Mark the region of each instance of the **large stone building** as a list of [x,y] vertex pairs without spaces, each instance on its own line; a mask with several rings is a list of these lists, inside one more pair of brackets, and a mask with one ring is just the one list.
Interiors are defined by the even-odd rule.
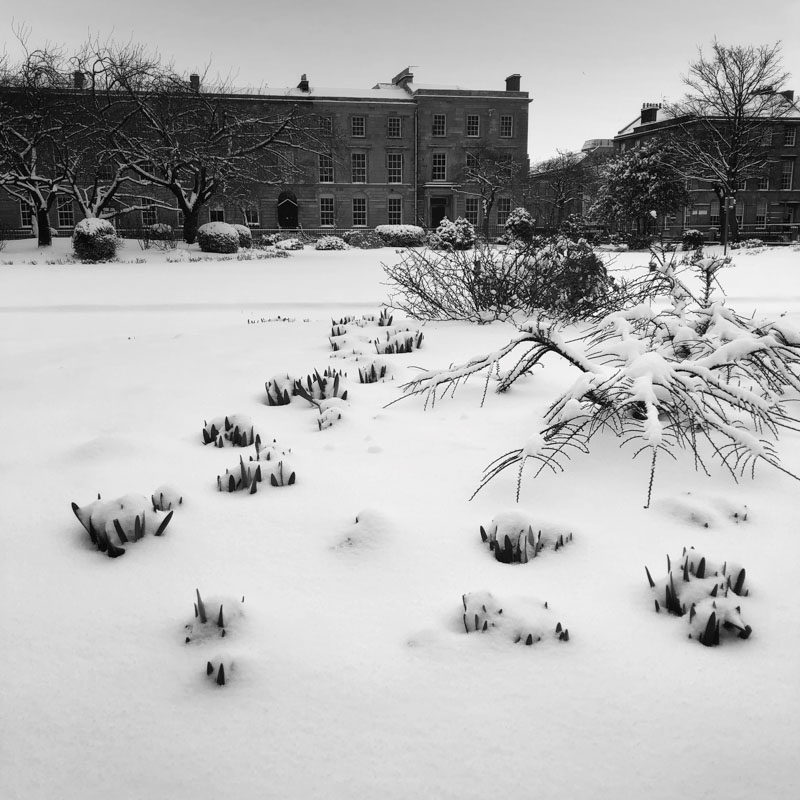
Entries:
[[[476,225],[483,223],[483,208],[477,188],[465,182],[465,165],[472,152],[488,151],[527,170],[529,94],[520,90],[520,75],[508,76],[503,89],[494,91],[416,84],[411,69],[405,69],[390,81],[366,90],[319,88],[304,75],[296,87],[230,95],[232,100],[254,104],[300,103],[330,128],[335,145],[329,155],[300,151],[296,156],[299,170],[288,184],[257,186],[246,204],[215,197],[199,221],[218,220],[247,224],[258,229],[344,229],[406,223],[435,227],[443,217],[465,216]],[[132,229],[157,222],[181,225],[179,210],[156,205],[119,216],[115,223],[122,229]],[[17,200],[0,196],[0,224],[13,229],[32,229],[31,212]],[[57,232],[68,233],[79,216],[70,199],[61,200],[51,211],[51,225]],[[491,211],[490,226],[502,225],[513,204],[510,194],[501,192]],[[165,203],[169,196],[156,194]]]
[[[764,145],[767,150],[766,167],[761,175],[741,181],[736,191],[735,212],[740,238],[755,237],[776,240],[792,240],[800,236],[800,171],[797,166],[800,153],[800,109],[792,91],[775,92],[774,116],[763,118]],[[721,212],[719,200],[710,183],[692,180],[686,184],[691,201],[673,216],[660,220],[667,235],[677,237],[686,229],[698,229],[711,239],[719,237],[721,226]],[[619,132],[614,140],[616,152],[622,152],[652,137],[670,135],[686,120],[673,118],[657,103],[644,103],[639,115]]]

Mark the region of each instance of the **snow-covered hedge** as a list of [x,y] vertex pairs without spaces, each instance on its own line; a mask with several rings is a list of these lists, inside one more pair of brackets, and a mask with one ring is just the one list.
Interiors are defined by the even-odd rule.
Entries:
[[387,246],[402,247],[421,246],[425,240],[425,232],[423,228],[413,225],[380,225],[375,228],[375,232],[380,236]]
[[235,227],[223,222],[211,222],[199,227],[197,235],[197,240],[203,252],[224,253],[236,253],[239,247],[239,234]]
[[337,250],[344,250],[348,248],[347,243],[341,238],[337,236],[324,236],[315,242],[315,249],[324,251]]
[[702,247],[704,242],[704,238],[701,231],[694,229],[688,229],[683,233],[682,242],[682,249],[685,251],[698,249]]
[[386,246],[383,240],[378,234],[373,231],[356,229],[345,232],[342,237],[349,246],[361,249],[376,249]]
[[473,247],[476,241],[475,227],[463,217],[458,217],[454,222],[445,217],[441,222],[436,230],[428,239],[429,246],[438,249],[467,250]]
[[249,227],[239,224],[235,224],[231,226],[237,231],[239,239],[239,246],[243,248],[250,248],[253,242],[252,233]]
[[81,220],[75,227],[72,237],[73,248],[76,255],[80,260],[92,262],[107,261],[115,257],[120,241],[112,224],[106,220],[93,218]]

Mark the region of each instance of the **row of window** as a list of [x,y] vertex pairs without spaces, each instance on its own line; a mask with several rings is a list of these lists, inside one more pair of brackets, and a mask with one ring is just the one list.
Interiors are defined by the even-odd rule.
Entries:
[[[402,153],[387,153],[386,158],[386,183],[391,184],[403,184],[404,166],[404,157]],[[352,183],[367,183],[367,153],[351,153],[350,166],[350,178]],[[318,154],[318,177],[319,183],[326,184],[335,182],[334,160],[331,155]],[[447,181],[447,152],[433,152],[431,166],[431,181]],[[477,167],[477,161],[475,156],[467,153],[467,169]]]
[[[447,115],[443,113],[436,113],[432,115],[431,130],[431,135],[435,137],[447,137],[448,124]],[[352,137],[362,138],[367,135],[368,120],[367,116],[350,116],[350,132]],[[466,114],[465,123],[465,132],[467,137],[481,137],[481,114]],[[501,114],[499,118],[499,134],[501,138],[514,138],[514,119],[512,114]],[[388,117],[386,127],[386,134],[388,138],[402,138],[403,132],[403,117]],[[324,117],[321,126],[326,133],[332,133],[332,122],[330,118]]]
[[[769,190],[773,188],[780,190],[789,190],[793,188],[794,176],[794,159],[785,159],[781,161],[781,169],[776,188],[770,186],[771,182],[770,175],[766,174],[759,177],[757,181],[756,190]],[[748,190],[748,180],[742,179],[737,184],[737,190]],[[687,182],[687,188],[694,189],[701,188],[699,182],[693,181],[690,186]],[[706,184],[703,188],[708,188]]]

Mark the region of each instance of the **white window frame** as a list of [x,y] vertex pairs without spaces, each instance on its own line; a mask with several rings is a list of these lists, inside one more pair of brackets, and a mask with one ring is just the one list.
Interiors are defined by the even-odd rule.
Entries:
[[511,198],[507,197],[500,197],[497,201],[497,225],[505,225],[511,212]]
[[351,136],[358,138],[364,138],[366,135],[366,117],[360,115],[351,117]]
[[397,116],[395,117],[389,117],[387,123],[387,138],[402,138],[402,117]]
[[781,169],[780,190],[789,190],[792,188],[794,175],[794,160],[788,160],[788,159],[781,162]]
[[403,184],[403,175],[404,161],[402,153],[387,153],[387,183],[392,184]]
[[244,207],[243,209],[244,225],[250,227],[260,227],[260,214],[258,205],[253,203]]
[[769,190],[770,186],[770,177],[768,173],[763,173],[759,178],[758,190]]
[[367,183],[367,154],[363,152],[353,152],[351,155],[351,182],[355,184],[363,184]]
[[225,210],[223,206],[214,206],[209,208],[209,222],[225,222]]
[[464,215],[466,220],[475,227],[479,222],[479,206],[480,208],[479,198],[475,197],[465,197]]
[[320,153],[318,156],[318,182],[322,184],[333,183],[335,182],[334,162],[332,156]]
[[335,227],[335,198],[332,196],[321,196],[319,199],[319,211],[320,227]]
[[499,134],[501,138],[513,138],[514,132],[514,120],[513,115],[500,115],[500,130]]
[[354,197],[351,204],[352,214],[352,227],[367,227],[367,197]]
[[58,228],[70,228],[75,226],[73,201],[71,197],[59,198],[57,208]]
[[25,228],[33,228],[33,220],[35,216],[34,208],[28,203],[22,200],[19,200],[20,220],[20,227]]
[[709,202],[709,225],[713,227],[719,227],[721,223],[720,208],[720,204],[718,200],[715,199]]
[[766,200],[761,200],[756,203],[755,222],[756,228],[761,229],[765,229],[767,226],[767,204]]
[[[465,132],[467,137],[476,138],[480,136],[480,114],[466,114]],[[473,125],[471,128],[471,122]]]
[[434,152],[432,154],[432,158],[431,181],[447,181],[447,154],[444,152]]
[[402,224],[402,198],[396,197],[389,197],[387,200],[387,218],[388,224]]
[[447,134],[447,123],[446,114],[442,113],[434,113],[432,116],[432,137],[445,137]]
[[787,127],[785,131],[784,142],[784,146],[790,147],[794,147],[796,144],[796,134],[797,130],[796,127]]

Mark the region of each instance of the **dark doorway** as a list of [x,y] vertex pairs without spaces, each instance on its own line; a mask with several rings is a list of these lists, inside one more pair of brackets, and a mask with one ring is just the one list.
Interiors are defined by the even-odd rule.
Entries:
[[277,211],[279,228],[297,229],[298,225],[298,206],[296,197],[292,192],[282,191],[278,198]]
[[431,197],[430,202],[430,227],[434,229],[438,227],[444,217],[447,216],[448,202],[448,197]]

